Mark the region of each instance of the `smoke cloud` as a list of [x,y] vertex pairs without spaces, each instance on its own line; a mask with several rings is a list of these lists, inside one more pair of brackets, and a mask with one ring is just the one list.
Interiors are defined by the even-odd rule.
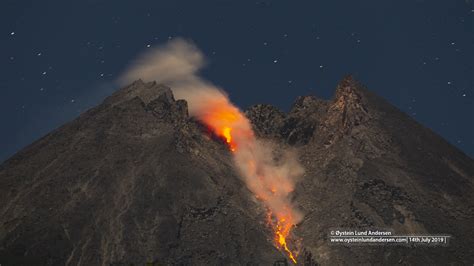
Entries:
[[182,39],[175,39],[167,44],[149,51],[138,58],[120,79],[120,83],[127,83],[140,78],[147,81],[155,80],[172,88],[175,97],[179,99],[185,99],[188,103],[190,115],[194,116],[212,129],[215,134],[225,139],[233,155],[235,165],[247,186],[264,205],[268,211],[269,223],[274,232],[275,245],[288,255],[296,263],[294,255],[286,243],[287,237],[291,236],[290,231],[294,225],[301,221],[303,216],[290,200],[290,196],[299,177],[303,174],[303,170],[294,153],[277,149],[275,144],[255,138],[250,122],[236,106],[232,104],[224,91],[198,76],[199,70],[206,65],[204,55],[193,44]]
[[198,71],[203,68],[206,64],[205,58],[201,51],[191,42],[180,38],[176,38],[164,45],[156,48],[151,49],[137,58],[123,75],[119,79],[120,85],[126,85],[136,80],[141,79],[145,81],[155,81],[166,85],[172,88],[174,96],[178,99],[185,99],[188,103],[190,114],[195,114],[201,112],[209,102],[221,101],[226,102],[228,98],[224,91],[198,76]]

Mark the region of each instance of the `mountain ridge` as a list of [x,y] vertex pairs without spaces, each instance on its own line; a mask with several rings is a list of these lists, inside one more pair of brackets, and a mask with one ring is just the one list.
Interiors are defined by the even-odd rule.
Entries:
[[[223,140],[214,136],[198,121],[189,116],[186,101],[174,99],[171,89],[161,84],[138,80],[107,97],[102,103],[36,141],[0,165],[0,262],[20,265],[37,262],[42,265],[70,264],[89,265],[120,265],[132,263],[187,264],[271,264],[286,259],[273,245],[262,207],[242,182],[232,163],[232,157]],[[474,164],[472,159],[389,103],[366,89],[349,75],[340,82],[332,100],[321,100],[313,96],[298,97],[288,114],[270,105],[255,105],[244,111],[258,136],[296,150],[306,172],[295,189],[293,197],[306,216],[294,231],[301,240],[300,262],[308,264],[421,263],[441,264],[473,261],[474,213],[473,187]],[[389,247],[352,247],[331,246],[327,238],[329,227],[367,228],[372,227],[391,227],[398,233],[452,234],[455,238],[448,247],[427,248]]]

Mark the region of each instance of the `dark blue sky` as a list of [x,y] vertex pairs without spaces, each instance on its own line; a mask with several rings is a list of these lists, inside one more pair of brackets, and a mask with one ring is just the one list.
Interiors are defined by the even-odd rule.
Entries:
[[330,98],[338,81],[346,74],[352,73],[369,88],[441,135],[472,157],[474,153],[474,48],[474,7],[471,0],[389,1],[372,0],[358,1],[308,1],[235,1],[231,0],[197,1],[120,1],[116,0],[48,1],[3,0],[0,5],[0,89],[0,118],[2,129],[0,133],[0,162],[28,144],[98,103],[117,88],[115,81],[135,57],[150,47],[161,44],[174,37],[190,38],[208,56],[209,64],[203,73],[205,77],[228,91],[232,100],[243,108],[256,103],[271,103],[287,111],[297,95],[313,94],[325,98]]

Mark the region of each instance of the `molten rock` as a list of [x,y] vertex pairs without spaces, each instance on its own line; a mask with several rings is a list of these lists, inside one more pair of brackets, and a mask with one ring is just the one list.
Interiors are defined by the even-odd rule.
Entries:
[[[0,265],[142,265],[146,263],[162,265],[266,265],[291,263],[288,253],[275,244],[275,227],[284,235],[287,230],[246,182],[244,172],[261,173],[249,165],[245,168],[235,167],[240,148],[238,141],[232,146],[234,128],[217,131],[204,122],[203,117],[189,117],[186,101],[174,99],[170,89],[162,85],[137,81],[113,94],[101,104],[35,142],[0,165]],[[473,160],[435,134],[369,91],[349,77],[340,82],[333,100],[325,101],[309,96],[298,98],[290,112],[286,114],[271,106],[258,104],[244,113],[250,124],[238,130],[254,131],[257,144],[269,139],[276,145],[274,157],[285,156],[284,152],[291,148],[305,173],[292,185],[293,191],[281,191],[299,214],[289,245],[300,265],[381,264],[467,264],[473,262],[474,214]],[[448,247],[422,248],[370,246],[346,247],[329,245],[327,238],[329,229],[335,227],[358,228],[376,227],[392,229],[399,234],[451,234],[453,239]]]

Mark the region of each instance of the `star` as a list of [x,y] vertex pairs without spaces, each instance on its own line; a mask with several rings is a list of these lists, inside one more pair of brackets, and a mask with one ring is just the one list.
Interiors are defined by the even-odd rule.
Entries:
[[147,44],[146,47],[149,48],[152,46],[149,44]]
[[104,75],[104,73],[101,73],[100,76],[103,77]]
[[71,103],[74,103],[76,101],[73,99],[71,99]]
[[40,51],[38,54],[37,52],[37,56],[41,56],[42,54]]
[[279,61],[276,59],[272,62],[277,63]]
[[267,46],[267,42],[264,42],[263,45],[266,46]]
[[450,85],[451,85],[451,81],[448,81],[447,84]]
[[11,36],[15,35],[15,32],[11,32],[10,34]]
[[465,93],[461,95],[463,96],[461,97],[466,97],[466,93]]
[[323,67],[323,65],[321,65],[318,67],[322,69]]
[[42,75],[46,75],[47,73],[45,70],[43,73],[42,71]]

